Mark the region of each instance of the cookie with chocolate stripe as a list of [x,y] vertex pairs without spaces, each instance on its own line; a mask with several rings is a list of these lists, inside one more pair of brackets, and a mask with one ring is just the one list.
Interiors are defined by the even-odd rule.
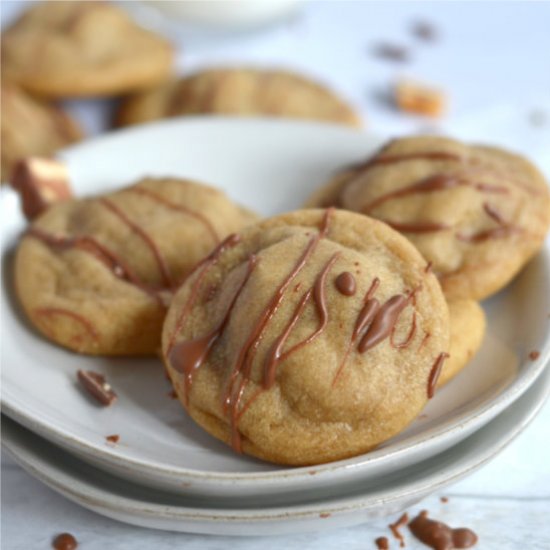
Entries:
[[550,224],[550,192],[543,175],[525,158],[494,147],[472,146],[447,138],[429,136],[404,138],[391,141],[376,154],[362,163],[345,169],[311,197],[307,205],[313,207],[333,205],[367,215],[383,221],[409,238],[432,266],[448,298],[481,300],[503,288],[540,249]]
[[[15,277],[17,294],[30,321],[43,335],[55,342],[80,353],[109,355],[154,354],[159,348],[162,325],[171,296],[197,263],[230,234],[241,229],[255,219],[254,215],[235,204],[221,191],[205,185],[185,180],[171,179],[145,179],[116,192],[88,199],[66,199],[50,206],[36,218],[23,235],[16,254]],[[36,194],[26,193],[24,197],[32,198]],[[25,189],[25,181],[17,189]]]
[[165,321],[162,348],[167,371],[180,400],[195,421],[213,435],[239,451],[281,464],[301,465],[323,463],[364,453],[407,427],[433,395],[449,349],[449,312],[439,283],[411,242],[385,224],[355,213],[330,209],[298,211],[255,224],[223,242],[186,280],[174,298]]
[[126,99],[122,104],[115,120],[118,125],[137,124],[174,116],[201,114],[219,114],[243,116],[270,116],[317,120],[353,126],[361,126],[359,117],[347,103],[326,87],[303,76],[282,70],[266,70],[250,68],[221,68],[206,70],[177,80],[173,80],[153,89],[142,92]]

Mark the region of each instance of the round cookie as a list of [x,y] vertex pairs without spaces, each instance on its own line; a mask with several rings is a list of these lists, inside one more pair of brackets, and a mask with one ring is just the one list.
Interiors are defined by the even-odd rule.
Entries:
[[156,353],[159,349],[162,326],[168,303],[173,293],[199,260],[205,256],[224,238],[254,220],[255,216],[231,202],[221,191],[201,184],[175,179],[145,179],[125,189],[95,198],[67,201],[56,204],[40,215],[23,236],[17,251],[15,266],[16,290],[25,311],[33,325],[48,338],[61,345],[81,353],[109,355],[143,355]]
[[448,302],[450,318],[451,339],[449,356],[445,362],[438,380],[437,387],[444,385],[460,372],[470,361],[478,351],[482,344],[486,328],[486,322],[484,310],[478,303],[472,300],[453,300]]
[[1,132],[1,181],[6,182],[10,177],[15,164],[20,160],[30,156],[41,155],[49,155],[61,148],[82,138],[81,130],[75,122],[65,113],[55,106],[43,103],[33,98],[12,84],[3,81],[1,88],[1,118],[0,122]]
[[449,322],[447,305],[435,276],[425,269],[425,261],[406,239],[382,223],[357,214],[329,209],[292,212],[251,226],[226,242],[185,281],[171,304],[163,330],[163,358],[179,398],[193,419],[211,434],[232,445],[234,449],[276,463],[298,465],[321,463],[353,456],[365,452],[404,429],[414,419],[432,394],[449,346]]
[[312,207],[332,205],[359,212],[386,222],[409,238],[432,265],[447,296],[452,299],[483,299],[504,287],[540,248],[550,224],[550,192],[543,176],[533,165],[520,156],[493,147],[469,146],[451,139],[430,136],[405,138],[392,141],[380,151],[362,164],[346,169],[311,197],[307,204]]
[[3,77],[13,81],[34,94],[55,98],[66,97],[108,95],[126,93],[155,85],[169,77],[173,55],[170,45],[162,38],[136,25],[123,10],[105,2],[79,1],[70,2],[42,2],[30,8],[10,27],[2,35],[2,67]]
[[255,116],[262,115],[326,121],[353,126],[361,126],[359,118],[347,104],[327,88],[300,75],[280,70],[265,70],[249,68],[227,68],[205,70],[190,76],[168,82],[156,88],[138,94],[123,101],[116,118],[117,125],[137,124],[174,116],[198,114],[221,114],[247,116]]

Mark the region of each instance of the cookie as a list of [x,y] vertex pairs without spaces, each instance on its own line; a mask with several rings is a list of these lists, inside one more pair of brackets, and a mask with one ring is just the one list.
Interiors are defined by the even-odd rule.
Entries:
[[550,223],[550,194],[547,183],[537,168],[524,158],[497,148],[482,146],[470,146],[451,139],[430,136],[405,138],[392,141],[364,163],[345,169],[323,188],[317,191],[308,202],[310,207],[333,205],[365,214],[383,221],[409,238],[424,256],[439,277],[445,293],[451,299],[483,299],[503,288],[541,248]]
[[30,156],[40,155],[46,156],[65,146],[78,141],[82,138],[82,133],[76,122],[58,107],[40,102],[12,84],[3,81],[1,88],[1,118],[0,122],[1,134],[1,181],[6,182],[10,177],[16,162]]
[[240,229],[256,217],[231,202],[221,191],[191,181],[172,179],[145,179],[125,189],[95,198],[64,201],[52,206],[36,219],[23,236],[17,251],[15,265],[15,279],[17,294],[31,323],[48,338],[57,343],[80,353],[108,355],[152,355],[159,349],[162,325],[171,296],[193,267],[229,234]]
[[183,284],[171,304],[163,330],[163,355],[169,375],[179,398],[193,419],[208,432],[242,452],[276,463],[296,465],[323,463],[364,453],[408,426],[432,395],[449,346],[449,322],[447,305],[435,276],[425,270],[425,261],[406,239],[382,223],[354,213],[329,209],[292,212],[254,225],[227,239]]
[[482,344],[486,328],[486,322],[484,310],[478,303],[472,300],[453,300],[448,303],[450,317],[451,339],[449,356],[443,366],[437,385],[439,387],[445,384],[453,378],[468,364],[478,351]]
[[61,2],[42,2],[30,8],[10,27],[2,35],[2,67],[3,77],[13,81],[34,94],[53,98],[85,96],[99,96],[127,93],[156,85],[169,77],[172,61],[172,49],[164,39],[138,26],[120,9],[108,3],[87,1],[65,1]]
[[155,89],[146,91],[129,98],[123,102],[116,118],[117,125],[137,124],[174,116],[200,114],[220,114],[246,116],[271,116],[318,120],[353,126],[361,126],[360,120],[351,107],[327,88],[300,75],[280,70],[265,70],[249,68],[226,68],[206,70],[184,78],[166,83]]

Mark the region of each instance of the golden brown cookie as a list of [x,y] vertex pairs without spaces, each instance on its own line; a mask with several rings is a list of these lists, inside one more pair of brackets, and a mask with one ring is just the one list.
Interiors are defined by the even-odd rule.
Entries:
[[447,305],[435,276],[425,270],[425,261],[406,239],[382,223],[357,214],[329,209],[292,212],[254,225],[226,241],[186,280],[172,302],[163,328],[163,357],[177,394],[193,419],[211,434],[243,452],[277,463],[298,465],[321,463],[361,454],[402,430],[413,420],[432,395],[449,345],[449,322]]
[[1,86],[1,181],[5,182],[9,179],[16,162],[29,156],[40,155],[50,155],[60,148],[81,139],[82,134],[77,124],[65,113],[55,106],[46,104],[35,99],[13,85],[3,82]]
[[41,2],[27,10],[15,23],[2,34],[2,67],[3,77],[15,82],[32,93],[53,98],[80,96],[110,95],[140,90],[157,84],[169,77],[172,61],[172,51],[170,45],[162,38],[136,25],[122,10],[108,3],[87,1],[62,1],[56,2]]
[[445,362],[438,380],[437,386],[439,387],[445,384],[460,372],[470,361],[475,355],[481,346],[485,334],[486,324],[485,313],[481,306],[476,302],[472,300],[454,300],[448,302],[450,318],[451,338],[449,357]]
[[220,190],[189,181],[173,179],[145,179],[125,189],[95,198],[65,201],[52,206],[31,225],[23,237],[16,254],[15,279],[18,296],[31,322],[48,338],[80,353],[109,355],[152,354],[158,351],[163,320],[172,294],[198,261],[230,233],[239,230],[256,217],[232,203]]
[[255,116],[262,115],[319,120],[354,126],[361,126],[359,118],[350,106],[325,87],[302,76],[285,71],[247,68],[226,68],[206,70],[178,80],[173,80],[154,89],[138,94],[123,101],[117,117],[117,125],[127,125],[141,123],[174,116],[198,114],[222,114],[246,116]]
[[430,136],[398,139],[390,142],[380,151],[362,164],[346,169],[309,199],[308,207],[335,205],[379,219],[401,232],[415,244],[439,277],[445,293],[450,299],[483,299],[504,287],[540,248],[550,224],[550,193],[545,179],[537,169],[523,157],[492,147],[467,145],[451,139]]

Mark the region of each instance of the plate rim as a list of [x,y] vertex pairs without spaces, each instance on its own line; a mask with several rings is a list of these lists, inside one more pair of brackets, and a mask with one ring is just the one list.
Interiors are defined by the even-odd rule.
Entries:
[[[369,509],[381,503],[388,504],[404,497],[422,496],[455,482],[476,470],[495,457],[520,435],[538,414],[550,397],[550,366],[545,371],[537,399],[526,401],[511,429],[509,424],[501,437],[488,446],[478,444],[475,448],[481,451],[465,450],[469,440],[477,435],[473,434],[446,452],[450,453],[458,447],[463,447],[463,454],[435,471],[426,469],[419,477],[409,476],[403,480],[404,492],[400,488],[400,482],[388,490],[378,486],[374,491],[344,496],[325,502],[314,501],[303,504],[280,505],[258,509],[254,507],[225,509],[221,508],[201,508],[157,503],[112,493],[105,489],[93,486],[93,481],[84,482],[80,479],[74,480],[58,463],[54,466],[36,452],[32,458],[27,458],[31,452],[22,444],[14,443],[12,438],[2,433],[2,445],[20,466],[31,475],[70,500],[97,512],[96,505],[116,512],[139,513],[141,517],[186,520],[196,520],[213,523],[222,521],[234,524],[244,520],[250,523],[295,519],[319,518],[320,513],[334,515]],[[55,478],[56,473],[68,481],[64,484]],[[91,492],[95,494],[95,504],[89,491],[86,495],[86,487],[92,487]],[[124,483],[135,487],[139,486],[120,478]],[[39,435],[32,433],[33,437],[43,439]],[[27,429],[17,425],[17,430]],[[58,448],[59,452],[66,453],[64,449]],[[481,429],[491,429],[489,425]],[[426,460],[436,460],[437,456]],[[50,472],[44,474],[44,468]],[[102,473],[100,469],[91,467]],[[492,421],[498,422],[498,417]]]
[[[225,487],[240,486],[253,486],[261,482],[267,485],[299,479],[311,479],[313,474],[335,474],[353,471],[394,459],[412,451],[420,453],[419,448],[429,442],[442,441],[453,432],[479,429],[526,392],[542,373],[545,365],[550,359],[550,338],[547,334],[538,358],[534,362],[524,357],[520,364],[526,364],[529,360],[529,366],[492,400],[472,410],[463,411],[439,426],[412,436],[405,441],[361,455],[362,460],[357,461],[358,457],[319,465],[283,469],[266,472],[216,472],[164,465],[158,461],[122,456],[115,450],[89,442],[85,439],[69,433],[66,429],[52,426],[46,421],[26,413],[24,405],[3,389],[0,401],[2,412],[33,431],[79,455],[92,455],[96,462],[111,465],[115,468],[123,466],[131,467],[136,474],[146,472],[187,481],[221,485]],[[165,127],[186,127],[206,124],[214,127],[218,124],[230,125],[234,124],[261,127],[270,126],[275,127],[316,128],[351,136],[355,139],[369,138],[369,133],[320,122],[284,120],[269,118],[253,118],[196,116],[192,117],[182,117],[167,121],[157,121],[135,128],[127,128],[106,134],[63,150],[60,154],[61,158],[104,142],[125,139],[127,135],[148,134],[153,130],[162,132]],[[550,257],[550,247],[547,243],[539,253]],[[2,238],[2,256],[8,251]],[[373,133],[369,139],[376,139],[382,137]],[[4,190],[0,190],[0,196],[4,194]]]

